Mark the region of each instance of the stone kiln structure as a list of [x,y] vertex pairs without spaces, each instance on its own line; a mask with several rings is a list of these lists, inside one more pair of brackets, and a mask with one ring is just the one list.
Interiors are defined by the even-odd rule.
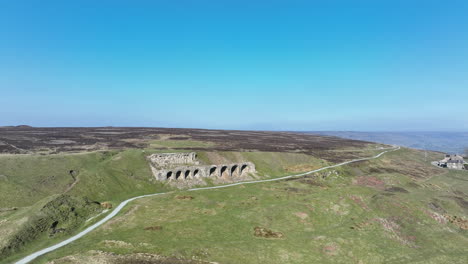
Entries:
[[182,180],[194,180],[208,177],[216,179],[233,179],[240,178],[250,173],[255,173],[255,164],[249,162],[209,165],[199,165],[199,163],[196,159],[196,153],[191,153],[159,153],[148,156],[153,174],[157,180],[161,181]]
[[199,163],[196,159],[196,155],[195,151],[190,153],[161,153],[153,154],[148,157],[153,166],[162,167],[170,166],[176,164],[194,164],[198,165]]

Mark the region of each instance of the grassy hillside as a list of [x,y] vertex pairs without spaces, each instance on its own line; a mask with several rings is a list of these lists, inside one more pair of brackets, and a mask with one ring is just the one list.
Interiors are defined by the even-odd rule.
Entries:
[[10,215],[0,224],[0,229],[4,234],[9,233],[8,237],[0,241],[0,257],[4,258],[19,252],[26,246],[34,242],[52,240],[64,239],[75,232],[89,217],[101,211],[101,206],[97,203],[82,198],[65,195],[57,195],[38,203],[34,206],[25,211]]
[[[76,154],[32,155],[0,155],[0,208],[23,207],[32,205],[41,199],[60,193],[67,193],[72,195],[85,197],[97,201],[120,201],[137,195],[157,192],[168,190],[168,187],[154,180],[146,158],[151,153],[173,151],[181,152],[185,150],[130,149],[119,151],[106,151]],[[293,172],[300,172],[323,166],[328,163],[312,156],[300,153],[262,152],[198,152],[199,159],[206,164],[214,164],[222,162],[229,162],[250,161],[255,163],[260,176],[273,176],[282,175]]]
[[[125,150],[88,153],[84,154],[60,154],[44,156],[40,155],[8,155],[0,156],[0,166],[3,177],[0,187],[0,258],[19,252],[25,247],[29,247],[35,244],[40,247],[71,235],[82,227],[86,219],[101,212],[104,208],[99,207],[99,202],[108,202],[116,204],[123,200],[136,195],[163,191],[168,188],[154,181],[145,158],[145,152],[141,150]],[[70,197],[65,200],[61,197]],[[57,230],[62,231],[58,235]]]
[[113,261],[119,258],[125,259],[124,263],[136,262],[144,255],[157,259],[163,257],[211,261],[225,263],[466,263],[468,234],[468,172],[443,170],[430,165],[428,161],[438,159],[438,154],[430,153],[427,160],[422,152],[405,149],[387,154],[377,160],[362,162],[296,179],[196,192],[178,192],[162,196],[135,201],[125,208],[117,217],[76,242],[40,258],[35,263],[44,263],[54,258],[54,263],[95,263],[99,260]]
[[[139,195],[174,190],[173,187],[154,180],[145,157],[154,152],[185,151],[181,149],[173,150],[149,149],[129,149],[118,151],[106,151],[72,154],[36,155],[0,155],[0,166],[2,175],[0,189],[0,249],[8,245],[15,250],[4,250],[0,254],[4,257],[21,251],[21,247],[27,248],[21,254],[43,247],[57,241],[58,237],[64,238],[65,233],[58,236],[49,236],[55,229],[48,220],[40,224],[34,220],[43,208],[44,202],[53,200],[56,195],[64,194],[91,202],[101,203],[108,202],[114,205],[128,198]],[[257,178],[271,177],[310,170],[324,166],[328,163],[320,159],[302,153],[272,152],[224,152],[207,151],[198,153],[200,161],[206,164],[213,164],[227,162],[252,161],[257,165]],[[75,220],[72,227],[67,228],[66,235],[69,235],[85,227],[85,219],[102,212],[103,207]],[[68,214],[62,215],[50,212],[48,218],[60,219],[60,223],[70,221],[64,218],[73,216]],[[66,202],[62,201],[56,205],[70,207]],[[370,154],[369,150],[363,150],[363,154]],[[78,203],[76,207],[84,206],[84,203]],[[14,239],[22,241],[17,243]],[[26,234],[23,230],[29,230]],[[46,222],[49,226],[45,227]]]
[[127,150],[125,151],[110,151],[79,154],[33,155],[12,155],[0,156],[1,180],[0,190],[1,196],[0,207],[20,207],[32,205],[39,200],[54,194],[67,192],[75,195],[87,197],[96,200],[119,200],[137,193],[148,193],[157,190],[151,180],[151,173],[145,159],[144,151],[138,150]]

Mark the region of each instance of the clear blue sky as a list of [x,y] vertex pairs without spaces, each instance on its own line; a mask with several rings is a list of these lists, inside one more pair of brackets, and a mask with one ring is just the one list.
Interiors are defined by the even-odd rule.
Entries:
[[325,0],[321,1],[222,1],[218,0],[168,1],[46,1],[0,0],[0,125],[27,124],[37,126],[151,126],[243,129],[310,130],[468,130],[468,1],[398,1]]

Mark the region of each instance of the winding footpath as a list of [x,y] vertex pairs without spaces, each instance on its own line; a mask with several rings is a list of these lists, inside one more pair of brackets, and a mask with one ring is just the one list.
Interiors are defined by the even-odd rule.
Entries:
[[[165,192],[161,193],[157,193],[145,195],[137,196],[126,200],[119,204],[112,212],[102,219],[79,233],[59,243],[49,247],[43,249],[33,253],[16,262],[16,264],[25,264],[30,262],[36,258],[43,255],[69,244],[78,239],[84,236],[108,221],[115,216],[129,203],[137,199],[171,193],[173,192]],[[290,175],[277,178],[261,180],[249,181],[235,183],[224,185],[209,187],[196,188],[188,189],[188,191],[195,191],[204,190],[225,188],[238,185],[258,183],[267,182],[277,181],[295,177],[299,177],[304,176],[309,174],[332,168],[338,167],[352,163],[369,160],[376,159],[388,152],[393,151],[399,150],[401,148],[398,146],[391,147],[393,148],[388,148],[384,151],[372,157],[352,160],[310,171],[298,174]]]

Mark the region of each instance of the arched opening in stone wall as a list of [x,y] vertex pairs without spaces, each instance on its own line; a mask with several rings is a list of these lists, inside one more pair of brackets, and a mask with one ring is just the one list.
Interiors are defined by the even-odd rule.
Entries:
[[167,172],[166,176],[166,180],[167,178],[168,180],[172,178],[173,174],[172,171],[168,171],[170,172]]
[[220,172],[220,177],[228,177],[229,175],[228,171],[228,167],[226,166],[222,166]]
[[230,171],[232,177],[236,177],[240,176],[238,174],[238,165],[233,165],[230,170]]
[[199,170],[197,169],[195,169],[193,173],[193,178],[198,178],[199,176]]
[[211,168],[210,168],[209,172],[209,176],[214,176],[216,171],[217,171],[217,167],[215,166]]
[[180,179],[181,175],[182,175],[182,171],[177,171],[175,175],[176,179]]
[[189,178],[190,174],[190,170],[186,170],[185,173],[184,177],[185,175],[185,179]]
[[240,173],[238,174],[242,175],[246,170],[248,166],[247,164],[243,164],[240,169]]

